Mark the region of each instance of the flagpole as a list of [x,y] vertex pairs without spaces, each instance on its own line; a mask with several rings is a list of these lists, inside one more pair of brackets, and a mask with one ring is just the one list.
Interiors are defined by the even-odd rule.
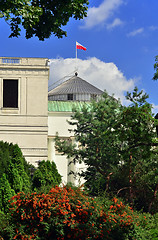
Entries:
[[77,40],[76,42],[76,60],[77,58]]
[[77,40],[76,43],[76,70],[74,71],[77,71]]

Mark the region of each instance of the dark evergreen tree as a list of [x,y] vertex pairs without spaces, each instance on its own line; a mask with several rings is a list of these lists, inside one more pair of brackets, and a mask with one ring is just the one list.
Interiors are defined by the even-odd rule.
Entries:
[[27,192],[31,190],[31,185],[30,168],[30,164],[28,164],[24,158],[20,149],[17,144],[10,144],[6,142],[1,141],[0,144],[0,194],[1,202],[0,209],[5,211],[8,207],[8,200],[15,194],[21,191]]
[[[9,205],[8,201],[11,197],[19,192],[23,192],[27,193],[35,189],[39,191],[45,191],[49,190],[53,186],[61,184],[61,177],[57,170],[56,166],[54,162],[46,161],[41,161],[37,169],[32,165],[28,163],[23,156],[21,151],[17,144],[10,144],[6,142],[1,141],[0,144],[0,210],[6,211]],[[35,173],[31,177],[31,171]]]
[[9,210],[9,204],[8,200],[9,201],[11,197],[15,195],[15,193],[14,189],[12,189],[8,180],[5,173],[3,173],[0,179],[0,210],[5,212]]
[[43,191],[48,191],[53,186],[59,185],[61,182],[61,176],[58,172],[58,171],[54,162],[50,162],[48,159],[47,161],[43,161],[39,162],[39,163],[38,167],[33,176],[33,188],[34,190]]

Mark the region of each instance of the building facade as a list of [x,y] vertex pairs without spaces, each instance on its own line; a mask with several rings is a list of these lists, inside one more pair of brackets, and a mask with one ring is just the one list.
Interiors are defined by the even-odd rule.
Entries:
[[68,130],[70,127],[67,121],[71,119],[72,111],[74,106],[80,110],[85,103],[88,107],[91,99],[97,100],[103,92],[79,77],[77,73],[71,78],[52,90],[48,94],[49,65],[48,67],[48,58],[14,58],[0,57],[0,136],[0,140],[18,145],[21,149],[26,160],[36,166],[37,166],[39,161],[48,159],[55,162],[58,170],[62,177],[63,183],[71,182],[77,185],[83,183],[83,179],[76,178],[72,175],[68,175],[72,171],[76,173],[83,171],[87,167],[83,164],[70,164],[71,160],[62,155],[55,150],[55,142],[54,140],[57,133],[60,138],[67,139],[75,144],[75,139],[73,133]]
[[[71,163],[70,165],[70,163],[72,159],[67,159],[65,155],[63,155],[57,151],[56,152],[55,145],[55,138],[57,134],[61,139],[70,141],[75,144],[78,145],[78,144],[75,140],[74,135],[72,130],[70,133],[69,129],[74,129],[74,127],[69,125],[68,123],[71,119],[72,114],[72,109],[75,107],[80,110],[85,103],[88,108],[89,106],[89,102],[73,101],[49,101],[48,104],[48,159],[54,161],[60,174],[61,174],[63,183],[66,183],[70,182],[74,184],[75,185],[80,185],[84,182],[83,178],[80,178],[77,173],[80,173],[85,170],[86,166],[83,163],[81,164],[76,163],[75,165]],[[68,174],[72,171],[75,172],[77,176],[70,174],[72,175]]]
[[11,58],[1,57],[0,60],[0,129],[0,140],[6,141],[11,143],[18,144],[21,149],[26,160],[36,165],[39,160],[47,159],[48,154],[47,147],[48,125],[48,113],[47,109],[48,103],[48,78],[49,74],[48,59],[42,58]]
[[[75,140],[73,132],[68,130],[73,128],[69,125],[67,121],[70,121],[73,113],[72,111],[73,107],[74,107],[81,111],[84,104],[89,108],[91,99],[98,100],[103,93],[104,92],[79,77],[76,72],[75,75],[55,88],[48,92],[48,101],[49,99],[48,106],[48,158],[56,163],[58,170],[62,177],[64,183],[70,182],[76,185],[84,183],[84,179],[79,177],[78,173],[80,173],[86,169],[85,164],[81,164],[77,163],[75,164],[71,163],[73,159],[67,159],[66,157],[55,150],[55,141],[54,141],[56,134],[62,139],[64,139],[76,144],[78,148],[78,144]],[[71,172],[76,173],[75,175],[69,174]]]

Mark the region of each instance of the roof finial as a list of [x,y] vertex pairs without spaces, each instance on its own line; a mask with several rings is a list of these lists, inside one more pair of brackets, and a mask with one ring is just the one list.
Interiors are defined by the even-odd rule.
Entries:
[[78,75],[78,73],[76,71],[75,74],[76,78]]

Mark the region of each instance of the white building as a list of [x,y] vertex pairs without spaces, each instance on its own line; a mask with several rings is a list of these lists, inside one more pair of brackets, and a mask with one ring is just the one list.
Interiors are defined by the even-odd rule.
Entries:
[[98,99],[103,92],[79,77],[76,72],[73,77],[61,84],[52,90],[48,94],[48,101],[49,99],[48,106],[48,159],[54,160],[60,173],[63,177],[63,182],[71,182],[75,184],[75,185],[83,183],[83,179],[75,178],[71,175],[73,174],[69,175],[70,170],[76,173],[80,172],[85,169],[85,164],[68,164],[71,160],[60,154],[55,150],[55,146],[54,138],[58,132],[59,137],[63,139],[68,139],[74,143],[75,143],[75,138],[74,140],[73,132],[69,133],[68,129],[72,128],[67,121],[71,119],[72,112],[72,108],[75,106],[80,110],[84,104],[89,105],[91,99]]
[[48,125],[48,110],[47,112],[48,104],[48,86],[49,68],[47,63],[49,59],[41,58],[12,58],[0,57],[0,126],[0,140],[11,142],[15,144],[17,143],[21,149],[27,161],[29,161],[34,164],[40,160],[47,159],[47,147]]
[[84,164],[69,165],[70,160],[58,153],[55,149],[55,145],[54,138],[58,132],[59,137],[73,141],[75,141],[73,134],[68,131],[70,127],[67,121],[71,119],[73,105],[80,109],[84,103],[85,104],[89,105],[91,98],[97,100],[98,98],[103,92],[76,75],[71,78],[52,90],[48,94],[48,84],[49,72],[48,59],[44,58],[12,58],[0,57],[0,92],[0,140],[11,142],[15,144],[17,143],[21,149],[26,160],[37,166],[38,161],[48,159],[55,162],[64,183],[71,182],[77,185],[80,181],[80,179],[76,179],[71,175],[68,174],[71,170],[75,172],[80,172],[85,168]]

